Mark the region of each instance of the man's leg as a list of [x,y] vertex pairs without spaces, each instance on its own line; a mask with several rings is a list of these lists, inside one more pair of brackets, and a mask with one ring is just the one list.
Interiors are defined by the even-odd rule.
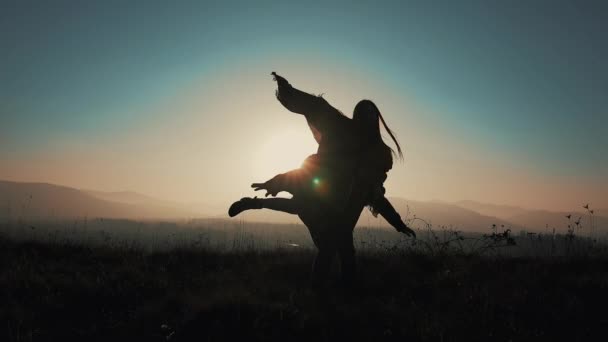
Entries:
[[265,199],[257,199],[260,201],[262,208],[267,209],[283,212],[296,215],[300,212],[298,201],[293,199],[281,198],[269,198]]
[[315,232],[317,236],[316,240],[316,244],[318,248],[318,253],[313,263],[312,278],[312,285],[314,289],[321,290],[326,287],[334,258],[338,251],[338,240],[339,234],[337,234],[335,222],[335,218],[331,212],[325,211],[323,216],[317,221],[317,225],[310,227],[311,233]]
[[335,227],[337,234],[337,247],[341,262],[341,277],[342,285],[346,287],[350,287],[354,286],[356,282],[357,272],[354,243],[353,240],[353,231],[362,211],[366,205],[369,194],[365,187],[353,187],[350,193],[348,204],[345,209],[341,214],[339,219],[340,225]]
[[341,232],[341,235],[338,242],[338,253],[340,257],[341,265],[341,281],[343,286],[350,287],[356,283],[357,271],[355,254],[355,250],[353,240],[353,229],[348,229],[350,230]]
[[313,289],[318,290],[323,290],[326,288],[332,263],[336,254],[337,250],[335,242],[333,239],[325,234],[319,240],[317,256],[316,256],[312,266],[312,275],[311,280]]
[[271,179],[263,183],[253,183],[252,187],[255,191],[262,190],[266,190],[268,195],[276,196],[279,192],[284,191],[291,193],[295,197],[291,199],[279,198],[268,198],[262,199],[245,197],[240,200],[233,203],[230,207],[228,213],[231,218],[246,210],[255,209],[260,209],[264,208],[283,212],[291,214],[299,214],[299,203],[294,201],[298,194],[305,192],[310,187],[311,171],[306,168],[299,168],[277,175]]
[[300,219],[308,229],[314,244],[318,249],[321,248],[322,232],[324,227],[322,226],[324,221],[325,215],[323,215],[318,205],[307,203],[307,205],[303,205],[300,209],[298,216]]

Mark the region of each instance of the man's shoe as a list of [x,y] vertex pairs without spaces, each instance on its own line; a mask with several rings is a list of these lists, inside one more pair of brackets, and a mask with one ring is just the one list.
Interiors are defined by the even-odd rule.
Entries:
[[229,217],[233,217],[237,215],[246,210],[253,209],[261,209],[261,204],[256,196],[255,198],[244,197],[238,201],[234,202],[230,207],[228,211]]

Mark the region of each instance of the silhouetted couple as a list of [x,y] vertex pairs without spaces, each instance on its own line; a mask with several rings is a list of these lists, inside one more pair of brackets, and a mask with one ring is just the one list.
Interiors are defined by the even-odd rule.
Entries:
[[399,232],[415,237],[415,233],[402,220],[400,216],[384,195],[385,191],[383,184],[387,177],[387,172],[392,168],[394,151],[384,143],[380,133],[380,121],[396,145],[399,157],[403,158],[401,148],[375,104],[369,100],[362,100],[355,107],[352,119],[347,117],[321,97],[309,94],[292,87],[286,79],[273,72],[274,79],[278,85],[276,96],[283,106],[292,112],[304,115],[318,145],[318,152],[306,158],[301,168],[280,174],[265,182],[251,184],[255,190],[267,190],[266,196],[275,196],[282,191],[290,192],[293,198],[243,198],[231,205],[228,214],[232,217],[246,210],[265,208],[298,215],[309,230],[318,252],[313,265],[312,280],[314,287],[323,287],[326,283],[334,256],[338,255],[341,262],[341,278],[344,285],[352,285],[356,276],[356,266],[353,239],[353,230],[365,206],[369,206],[374,215],[380,214]]

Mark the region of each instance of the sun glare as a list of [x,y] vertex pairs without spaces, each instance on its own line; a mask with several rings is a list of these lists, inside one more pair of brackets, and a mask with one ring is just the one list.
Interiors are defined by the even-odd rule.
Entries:
[[293,129],[291,128],[277,132],[261,141],[260,145],[252,161],[252,171],[256,181],[264,181],[269,179],[275,175],[281,173],[300,167],[306,157],[316,152],[318,146],[307,127],[302,127],[302,129]]

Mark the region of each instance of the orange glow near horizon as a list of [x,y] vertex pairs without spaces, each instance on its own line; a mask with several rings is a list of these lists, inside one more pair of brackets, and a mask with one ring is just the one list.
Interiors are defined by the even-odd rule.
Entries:
[[[316,144],[303,117],[283,109],[273,95],[276,87],[269,74],[273,70],[282,73],[303,90],[318,94],[322,92],[329,102],[349,116],[356,102],[363,98],[370,98],[376,102],[390,126],[396,133],[405,151],[405,163],[395,162],[386,182],[387,195],[417,200],[438,200],[454,201],[469,199],[485,202],[565,211],[584,202],[591,202],[598,206],[608,206],[604,194],[608,192],[607,184],[586,180],[566,180],[556,176],[539,174],[527,161],[499,155],[469,140],[464,133],[455,132],[409,98],[363,71],[353,74],[354,66],[332,65],[332,73],[296,68],[302,61],[282,62],[274,60],[237,70],[217,70],[217,75],[206,75],[179,94],[150,109],[146,124],[126,122],[119,130],[108,131],[93,140],[84,140],[69,136],[47,143],[44,152],[36,151],[26,155],[4,159],[0,171],[0,179],[46,182],[86,189],[109,191],[129,190],[174,201],[217,203],[222,206],[244,196],[260,195],[249,188],[251,183],[267,180],[276,174],[298,167],[307,156],[316,151]],[[326,70],[328,63],[324,63],[317,70]]]
[[259,146],[256,150],[251,161],[251,172],[252,178],[257,182],[264,181],[279,173],[282,173],[300,167],[305,158],[311,154],[316,153],[317,145],[313,138],[311,133],[306,131],[306,129],[296,129],[293,127],[288,127],[287,129],[272,133],[267,136],[262,135],[251,143]]

